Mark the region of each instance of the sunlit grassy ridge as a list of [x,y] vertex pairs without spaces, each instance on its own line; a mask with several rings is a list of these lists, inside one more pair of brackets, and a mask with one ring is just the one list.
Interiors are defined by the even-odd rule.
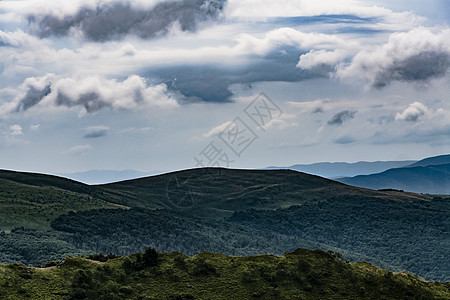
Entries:
[[267,255],[248,257],[235,257],[211,253],[204,253],[191,257],[178,253],[159,254],[149,249],[142,253],[111,259],[105,262],[92,261],[84,258],[71,257],[46,268],[28,268],[18,265],[0,265],[0,299],[7,299],[448,299],[450,295],[450,283],[427,282],[407,273],[394,273],[378,268],[366,263],[351,264],[340,260],[335,254],[321,251],[300,249],[282,256]]
[[115,208],[116,205],[91,196],[92,187],[73,181],[53,176],[37,174],[6,171],[0,171],[0,231],[9,231],[15,227],[24,227],[32,229],[50,229],[50,222],[58,216],[71,211],[79,211],[102,208]]

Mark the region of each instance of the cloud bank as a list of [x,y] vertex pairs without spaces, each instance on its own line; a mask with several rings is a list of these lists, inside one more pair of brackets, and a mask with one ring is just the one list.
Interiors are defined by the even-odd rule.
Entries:
[[21,89],[24,91],[24,96],[16,98],[15,111],[20,112],[28,110],[36,106],[51,108],[54,107],[81,107],[88,113],[92,113],[105,108],[130,110],[140,107],[158,106],[159,107],[173,107],[178,105],[175,99],[174,99],[167,94],[167,87],[163,84],[149,86],[144,78],[136,75],[133,75],[122,81],[114,79],[107,79],[100,77],[70,78],[61,78],[53,74],[49,74],[43,77],[26,79]]
[[333,51],[321,50],[313,50],[300,56],[297,66],[304,69],[314,69],[326,66],[331,70],[332,76],[347,81],[358,80],[362,77],[370,87],[383,88],[396,81],[414,83],[427,83],[431,80],[444,77],[450,68],[450,29],[444,29],[438,32],[434,32],[426,28],[420,27],[406,32],[400,32],[391,34],[387,42],[382,45],[367,47],[359,45],[357,51],[344,48],[339,48]]
[[128,34],[132,34],[144,39],[148,39],[166,35],[174,27],[182,31],[195,31],[199,22],[217,19],[224,7],[226,0],[187,0],[181,1],[174,0],[170,1],[162,1],[150,8],[132,6],[130,2],[99,2],[96,7],[82,6],[74,13],[61,15],[54,12],[47,14],[29,14],[28,20],[33,33],[41,37],[58,36],[65,36],[70,34],[72,30],[80,31],[87,40],[99,42],[118,39]]

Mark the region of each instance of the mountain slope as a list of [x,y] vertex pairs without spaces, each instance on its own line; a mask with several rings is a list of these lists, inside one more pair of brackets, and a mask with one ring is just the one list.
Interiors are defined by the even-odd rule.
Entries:
[[416,167],[423,166],[421,167],[436,165],[450,164],[450,154],[448,155],[443,155],[432,157],[426,158],[417,162],[413,163],[407,167]]
[[[421,166],[410,166],[403,168],[391,169],[381,173],[369,175],[362,175],[349,178],[341,178],[339,181],[350,185],[372,189],[395,189],[418,193],[441,194],[450,194],[450,164],[433,165]],[[426,163],[425,161],[420,164]]]
[[427,282],[405,272],[394,273],[363,263],[352,264],[341,261],[336,255],[318,250],[311,251],[303,249],[299,249],[280,257],[268,255],[252,257],[231,257],[220,254],[204,253],[191,257],[179,253],[159,254],[150,248],[143,253],[112,259],[102,262],[75,257],[68,258],[49,267],[40,269],[24,267],[20,265],[0,265],[0,298],[5,299],[25,299],[29,298],[52,299],[281,299],[448,299],[450,295],[450,283]]
[[266,169],[289,169],[310,174],[332,179],[335,178],[356,176],[357,175],[365,175],[382,172],[389,169],[394,168],[405,167],[415,162],[407,159],[407,161],[385,161],[365,162],[363,161],[354,163],[338,162],[326,162],[310,164],[298,164],[287,167],[270,167]]

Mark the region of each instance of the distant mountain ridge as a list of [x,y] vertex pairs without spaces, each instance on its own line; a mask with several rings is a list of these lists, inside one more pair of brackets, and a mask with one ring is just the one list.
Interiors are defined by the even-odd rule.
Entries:
[[437,165],[450,164],[450,154],[446,155],[442,155],[426,158],[411,164],[407,167],[424,167],[428,166]]
[[426,158],[402,168],[393,168],[379,173],[367,175],[361,175],[345,178],[336,179],[343,183],[355,186],[372,189],[394,189],[417,193],[440,194],[450,194],[450,155],[442,155],[434,157]]
[[290,169],[298,171],[331,179],[346,177],[350,177],[358,175],[367,175],[384,171],[393,168],[405,167],[416,162],[415,160],[407,160],[403,161],[376,161],[372,162],[362,161],[354,163],[340,162],[324,162],[309,164],[297,164],[287,167],[280,167],[272,166],[265,169]]

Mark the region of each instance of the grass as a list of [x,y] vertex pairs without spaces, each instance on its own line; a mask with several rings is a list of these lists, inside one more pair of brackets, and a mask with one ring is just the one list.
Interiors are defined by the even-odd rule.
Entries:
[[80,211],[103,208],[117,208],[117,205],[93,197],[86,193],[72,191],[49,185],[34,185],[2,179],[0,179],[0,231],[8,232],[15,227],[23,227],[44,230],[50,229],[50,222],[60,215],[72,211]]

